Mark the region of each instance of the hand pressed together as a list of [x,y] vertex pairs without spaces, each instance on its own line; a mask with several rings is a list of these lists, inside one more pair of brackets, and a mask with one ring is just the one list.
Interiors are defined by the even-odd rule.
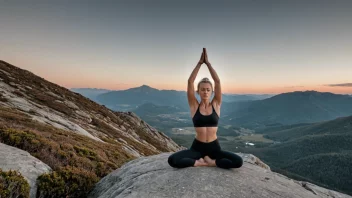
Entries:
[[201,55],[200,59],[198,63],[201,64],[206,63],[204,64],[209,65],[210,64],[208,60],[208,57],[206,49],[207,48],[203,48],[203,51]]

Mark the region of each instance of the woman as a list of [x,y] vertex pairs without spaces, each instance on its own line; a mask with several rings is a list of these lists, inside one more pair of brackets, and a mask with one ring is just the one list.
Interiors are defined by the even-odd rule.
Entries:
[[[206,49],[203,47],[203,52],[199,61],[188,80],[188,87],[187,91],[188,101],[190,108],[192,120],[196,131],[196,136],[190,149],[179,151],[169,156],[168,161],[169,165],[176,168],[182,168],[194,166],[215,166],[226,169],[233,168],[238,168],[242,166],[243,162],[242,158],[234,153],[222,150],[216,135],[218,127],[217,127],[220,114],[220,108],[222,101],[222,97],[220,80],[215,71],[212,67],[208,60]],[[210,103],[210,98],[214,88],[208,78],[204,78],[198,83],[197,92],[200,96],[201,100],[200,105],[198,102],[194,94],[194,82],[200,67],[204,62],[207,66],[215,83],[215,94],[213,99]]]

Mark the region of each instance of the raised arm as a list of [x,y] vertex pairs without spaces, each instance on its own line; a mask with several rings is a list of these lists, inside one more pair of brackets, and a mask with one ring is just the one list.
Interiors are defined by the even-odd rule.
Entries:
[[208,68],[210,72],[215,84],[214,89],[215,94],[213,100],[213,101],[217,103],[217,105],[221,106],[222,101],[222,97],[221,86],[220,80],[216,72],[208,60],[208,58],[207,53],[205,48],[203,49],[204,53],[204,61]]
[[188,80],[187,92],[188,102],[190,107],[194,107],[198,105],[198,102],[195,96],[194,83],[196,77],[201,66],[204,62],[204,54],[203,52],[199,61],[194,69],[191,74]]

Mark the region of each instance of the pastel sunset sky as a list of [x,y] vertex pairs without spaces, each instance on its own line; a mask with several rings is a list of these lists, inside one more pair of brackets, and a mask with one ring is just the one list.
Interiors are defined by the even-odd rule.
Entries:
[[[221,80],[223,93],[250,94],[274,94],[286,92],[311,90],[347,94],[352,94],[352,1],[344,0],[295,0],[289,1],[277,0],[259,1],[243,0],[213,1],[184,0],[178,1],[165,0],[99,1],[68,1],[0,0],[0,59],[67,88],[99,88],[115,90],[127,89],[145,84],[158,89],[169,89],[186,91],[188,78],[199,60],[203,47],[207,48],[209,59]],[[212,77],[204,64],[198,74],[195,84],[203,77]]]

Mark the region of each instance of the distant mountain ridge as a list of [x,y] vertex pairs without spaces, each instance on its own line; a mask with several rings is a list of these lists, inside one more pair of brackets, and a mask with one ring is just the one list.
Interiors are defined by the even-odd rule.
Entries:
[[103,89],[93,88],[71,88],[70,90],[76,93],[78,93],[96,102],[97,102],[96,98],[98,95],[112,91],[114,90]]
[[[186,91],[166,90],[161,90],[151,87],[147,85],[141,85],[143,86],[131,88],[124,90],[111,91],[106,93],[100,94],[96,97],[97,102],[106,106],[114,110],[123,111],[130,111],[141,105],[145,103],[152,103],[159,106],[176,106],[183,111],[187,111],[189,107],[188,104]],[[233,94],[229,95],[227,94],[223,94],[223,101],[225,102],[256,100],[259,98],[269,97],[269,95],[243,95]],[[200,101],[199,95],[195,93],[196,97]]]
[[296,92],[283,93],[266,99],[248,102],[244,103],[226,116],[225,123],[237,125],[240,124],[249,128],[259,128],[278,125],[277,126],[302,123],[310,123],[331,120],[340,117],[352,115],[352,98],[347,95],[336,94],[328,92],[306,91],[294,91]]
[[142,85],[141,87],[132,88],[125,90],[113,91],[98,95],[96,100],[101,104],[103,104],[111,109],[120,111],[123,110],[128,110],[135,109],[136,107],[145,103],[152,103],[156,105],[162,105],[164,106],[172,104],[180,108],[184,108],[187,104],[184,98],[186,94],[179,91],[171,90],[160,90],[150,87],[146,85]]
[[125,91],[135,92],[148,93],[158,92],[162,90],[160,90],[156,89],[144,84],[145,85],[143,85],[139,87],[135,87],[124,90]]

